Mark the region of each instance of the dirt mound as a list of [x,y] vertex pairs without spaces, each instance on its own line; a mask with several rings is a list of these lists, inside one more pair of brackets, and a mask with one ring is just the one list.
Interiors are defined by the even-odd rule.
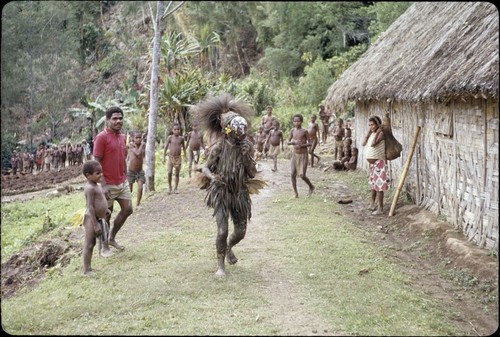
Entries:
[[1,190],[2,196],[14,195],[42,190],[51,188],[63,183],[69,182],[73,179],[83,177],[82,172],[82,165],[76,165],[67,167],[58,171],[40,172],[36,174],[26,174],[6,175],[2,175],[1,180]]
[[64,267],[76,253],[79,249],[78,244],[72,243],[77,241],[57,238],[53,238],[42,241],[19,253],[12,255],[7,262],[3,263],[1,267],[2,278],[1,279],[1,298],[7,298],[13,295],[23,287],[32,287],[37,285],[43,278],[48,270],[56,266]]

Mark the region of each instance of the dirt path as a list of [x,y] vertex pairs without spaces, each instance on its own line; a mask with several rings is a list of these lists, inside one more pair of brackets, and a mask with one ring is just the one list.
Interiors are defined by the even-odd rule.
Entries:
[[[274,173],[271,171],[272,161],[260,161],[260,168],[263,176],[270,186],[252,198],[253,202],[253,214],[249,230],[251,234],[244,240],[249,240],[245,245],[257,252],[264,252],[260,254],[254,254],[253,258],[261,259],[260,264],[266,267],[261,270],[261,275],[264,280],[264,285],[262,290],[268,298],[272,299],[270,310],[285,329],[283,333],[287,335],[341,335],[333,328],[328,326],[319,317],[304,309],[301,297],[294,295],[299,292],[291,281],[280,270],[280,263],[266,252],[272,251],[273,241],[268,239],[269,226],[273,225],[262,216],[262,211],[270,206],[275,198],[276,191],[284,189],[289,191],[291,198],[293,194],[289,173],[289,162],[281,161],[278,166],[278,171]],[[299,188],[300,195],[305,196],[306,192]]]

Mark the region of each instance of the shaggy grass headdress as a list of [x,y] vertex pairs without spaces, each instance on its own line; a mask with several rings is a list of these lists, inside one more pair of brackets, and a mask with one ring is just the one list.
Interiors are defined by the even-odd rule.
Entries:
[[247,104],[234,98],[232,95],[225,93],[219,96],[209,96],[195,106],[195,120],[197,120],[201,128],[210,134],[210,136],[223,134],[225,128],[235,116],[240,116],[247,120],[248,128],[251,128],[251,120],[256,114],[254,110]]

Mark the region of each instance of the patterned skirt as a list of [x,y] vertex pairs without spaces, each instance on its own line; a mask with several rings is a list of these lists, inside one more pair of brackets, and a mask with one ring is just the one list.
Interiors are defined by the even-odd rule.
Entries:
[[381,159],[370,165],[370,173],[369,182],[371,190],[380,191],[384,191],[388,190],[390,178],[389,180],[387,161]]

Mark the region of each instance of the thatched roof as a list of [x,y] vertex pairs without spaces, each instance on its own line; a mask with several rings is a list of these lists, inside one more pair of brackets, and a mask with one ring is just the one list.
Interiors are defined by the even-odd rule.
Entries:
[[499,82],[499,12],[491,2],[423,2],[415,3],[392,24],[367,51],[332,84],[328,91],[326,104],[336,110],[343,110],[347,101],[354,100],[366,101],[370,100],[405,101],[413,102],[424,101],[448,101],[455,97],[473,96],[498,98]]

